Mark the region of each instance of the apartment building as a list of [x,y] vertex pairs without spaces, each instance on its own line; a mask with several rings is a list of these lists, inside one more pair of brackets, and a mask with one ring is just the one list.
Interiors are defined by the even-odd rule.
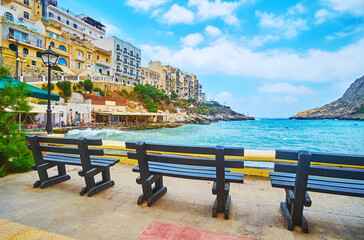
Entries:
[[112,51],[112,59],[113,73],[111,73],[115,75],[115,81],[123,83],[130,85],[135,85],[140,82],[141,66],[141,50],[133,45],[114,36],[109,38],[101,39],[93,41],[93,44],[98,47],[111,51]]
[[16,60],[18,57],[19,69],[25,66],[38,67],[42,67],[43,63],[41,58],[41,54],[45,49],[45,41],[46,31],[44,26],[41,21],[41,6],[37,1],[29,0],[2,0],[0,8],[1,48],[1,59],[4,64],[12,67],[11,71],[15,72]]
[[141,83],[144,84],[149,84],[156,87],[157,88],[162,90],[166,90],[166,81],[167,71],[164,67],[160,61],[150,61],[148,65],[148,67],[142,67],[141,70]]
[[77,14],[71,11],[67,8],[63,7],[58,4],[56,0],[43,0],[42,3],[45,9],[43,14],[47,14],[43,18],[48,18],[51,23],[61,25],[64,32],[66,32],[70,35],[76,36],[82,39],[84,38],[92,41],[105,38],[106,28],[102,23],[84,14]]

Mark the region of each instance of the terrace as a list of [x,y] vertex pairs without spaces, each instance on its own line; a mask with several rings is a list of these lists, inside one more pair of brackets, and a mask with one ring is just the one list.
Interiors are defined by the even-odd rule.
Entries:
[[[303,233],[299,227],[289,232],[285,227],[285,222],[279,207],[280,202],[284,200],[285,193],[283,189],[272,188],[268,178],[253,176],[246,176],[244,184],[232,184],[230,192],[232,197],[232,202],[229,220],[224,220],[221,215],[216,218],[211,218],[211,208],[215,198],[211,193],[212,183],[208,182],[187,180],[165,177],[164,183],[168,190],[167,194],[151,207],[137,205],[136,201],[141,192],[140,187],[134,182],[138,175],[132,172],[134,161],[128,159],[124,156],[119,156],[121,162],[111,168],[111,174],[116,185],[90,198],[79,196],[78,192],[84,185],[84,180],[76,174],[80,169],[74,166],[68,167],[67,172],[72,176],[70,180],[45,189],[33,189],[32,185],[37,178],[37,172],[10,175],[0,180],[0,205],[1,219],[6,221],[0,221],[0,235],[5,233],[5,237],[22,234],[22,227],[14,227],[10,221],[46,231],[77,239],[121,239],[137,239],[149,225],[156,221],[250,239],[328,239],[332,238],[341,239],[364,239],[364,215],[363,200],[359,198],[315,193],[309,193],[313,202],[311,207],[305,209],[305,216],[309,223],[310,234]],[[123,150],[123,146],[115,142],[104,141],[105,148]],[[266,156],[260,155],[263,159],[269,157],[267,151]],[[254,156],[246,157],[252,160]],[[255,160],[260,160],[258,155]]]

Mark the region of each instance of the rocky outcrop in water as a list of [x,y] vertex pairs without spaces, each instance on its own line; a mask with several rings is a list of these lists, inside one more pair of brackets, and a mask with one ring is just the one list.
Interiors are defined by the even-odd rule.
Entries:
[[331,103],[318,108],[313,109],[301,112],[294,116],[289,119],[328,119],[351,120],[364,120],[364,75],[362,77],[356,80],[351,85],[347,90],[342,97],[335,101]]
[[197,114],[184,114],[182,115],[176,115],[168,117],[169,121],[169,122],[178,123],[198,124],[202,124],[203,125],[221,121],[240,121],[255,120],[255,118],[240,114],[232,115],[218,115],[220,114],[214,115],[209,115],[209,116]]

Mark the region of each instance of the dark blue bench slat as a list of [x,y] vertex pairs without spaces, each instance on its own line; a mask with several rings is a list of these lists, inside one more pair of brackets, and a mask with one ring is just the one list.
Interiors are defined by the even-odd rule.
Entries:
[[[360,189],[364,190],[364,185],[362,184],[354,184],[349,182],[345,183],[329,181],[325,181],[325,179],[315,180],[310,179],[310,177],[309,176],[308,184],[312,184],[326,186],[338,187],[343,188],[347,188]],[[275,180],[279,181],[290,182],[295,182],[295,179],[293,178],[278,176],[271,175],[270,178],[273,182]]]
[[[100,157],[90,157],[91,161],[94,162],[109,164],[111,166],[115,165],[118,161],[119,163],[119,159],[110,158]],[[42,156],[46,159],[57,158],[66,158],[75,159],[79,161],[81,161],[79,156],[75,155],[69,155],[52,153],[50,154],[44,155]]]
[[[311,166],[310,168],[309,175],[320,176],[338,178],[353,179],[360,180],[364,180],[364,170],[360,169],[343,168],[333,167],[331,167]],[[297,169],[297,165],[296,164],[284,163],[275,163],[274,170],[276,172],[296,173]]]
[[[314,180],[331,182],[344,183],[349,183],[353,184],[364,185],[364,180],[355,180],[349,179],[333,178],[325,177],[309,176],[309,179]],[[290,173],[274,172],[270,172],[270,176],[274,176],[291,178],[295,179],[296,175],[294,172],[294,174]]]
[[[38,148],[43,152],[51,152],[56,153],[73,154],[79,154],[79,149],[76,147],[65,147],[47,146],[42,145]],[[97,155],[101,156],[105,154],[104,153],[103,149],[88,149],[89,154],[92,155]]]
[[[49,143],[58,144],[77,145],[78,143],[78,139],[70,138],[51,137],[39,136],[38,135],[38,139],[40,143]],[[88,145],[101,146],[102,144],[102,140],[100,139],[87,139],[86,141]],[[29,140],[29,138],[30,137],[26,136],[26,139]]]
[[[326,186],[319,185],[313,184],[308,184],[307,187],[307,191],[311,191],[315,192],[332,194],[348,196],[360,197],[364,197],[364,190],[356,189],[343,188]],[[283,188],[292,189],[293,191],[294,187],[294,182],[271,180],[272,187]]]
[[[216,160],[211,158],[189,157],[179,156],[175,155],[157,154],[152,154],[148,153],[146,156],[148,161],[167,163],[177,164],[184,165],[205,166],[215,167],[216,165]],[[230,168],[243,168],[244,166],[244,160],[224,159],[225,167]],[[128,152],[128,158],[135,159],[137,159],[137,154],[133,152]]]
[[[150,166],[149,170],[151,174],[158,175],[168,176],[172,177],[183,178],[200,180],[215,181],[216,179],[216,172],[208,171],[202,171],[198,172],[192,171],[185,171],[177,169],[169,169],[171,170],[164,169],[157,167]],[[226,172],[225,179],[226,177],[226,182],[241,183],[243,183],[244,178],[244,174],[231,174],[233,173]],[[133,168],[134,173],[135,172],[139,172],[140,171],[138,166]]]
[[[203,154],[214,155],[215,153],[215,147],[192,146],[187,146],[160,144],[154,144],[146,143],[145,147],[147,148],[145,150],[157,151],[166,152],[180,153],[191,154]],[[227,147],[226,149],[225,147],[225,155],[230,156],[244,156],[244,148],[231,147]],[[134,142],[126,142],[126,148],[129,149],[136,149],[136,143]]]
[[[312,158],[312,162],[325,163],[336,164],[347,165],[360,166],[364,166],[364,155],[357,155],[341,154],[329,153],[311,152]],[[280,159],[291,160],[297,161],[298,157],[298,151],[290,150],[276,150],[276,159]]]

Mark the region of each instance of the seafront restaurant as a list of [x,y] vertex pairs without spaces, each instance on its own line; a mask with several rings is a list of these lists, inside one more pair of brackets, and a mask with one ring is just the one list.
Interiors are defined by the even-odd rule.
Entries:
[[166,122],[167,120],[167,115],[162,113],[139,112],[122,112],[100,111],[96,111],[92,113],[92,116],[93,122],[97,125],[101,124],[122,126],[127,125],[133,125],[151,123],[159,123]]

